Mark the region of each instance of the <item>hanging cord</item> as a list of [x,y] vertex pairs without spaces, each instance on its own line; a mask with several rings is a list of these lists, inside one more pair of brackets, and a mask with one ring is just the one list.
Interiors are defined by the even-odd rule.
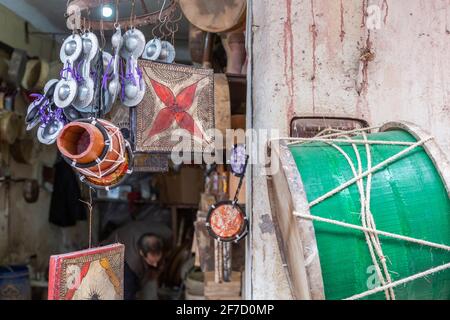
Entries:
[[[363,227],[339,221],[301,213],[294,211],[293,214],[298,217],[309,220],[314,220],[364,232],[371,256],[374,263],[381,286],[353,296],[346,299],[357,299],[383,291],[385,291],[386,299],[395,299],[394,287],[443,270],[450,268],[450,263],[439,266],[394,282],[392,282],[386,263],[386,258],[382,252],[381,245],[378,235],[389,237],[438,249],[450,251],[450,246],[431,242],[424,240],[382,231],[376,229],[374,218],[370,210],[370,201],[372,174],[405,154],[434,138],[429,137],[412,144],[396,154],[386,159],[373,167],[370,148],[370,144],[374,144],[374,140],[368,141],[365,132],[366,130],[358,129],[351,132],[362,132],[363,140],[360,140],[365,144],[367,160],[367,170],[362,173],[362,168],[360,155],[355,143],[350,138],[347,134],[350,132],[337,132],[327,135],[323,135],[319,134],[316,138],[297,140],[296,143],[302,143],[315,142],[321,140],[318,136],[325,137],[342,136],[348,140],[346,142],[351,143],[357,159],[358,165],[358,173],[356,170],[348,154],[339,147],[333,143],[336,139],[330,139],[324,142],[330,145],[339,151],[346,159],[350,166],[355,177],[313,201],[308,205],[311,207],[334,195],[354,183],[357,184],[361,200],[361,219]],[[367,177],[365,194],[363,179]],[[395,145],[399,145],[396,141],[386,144]],[[325,129],[323,133],[334,130]],[[383,271],[378,265],[382,265]],[[377,260],[374,253],[378,256]]]
[[89,249],[92,248],[92,225],[93,209],[92,202],[93,204],[92,195],[92,189],[93,188],[89,187],[89,202],[80,199],[78,200],[85,204],[88,208],[89,218],[89,228],[88,233]]

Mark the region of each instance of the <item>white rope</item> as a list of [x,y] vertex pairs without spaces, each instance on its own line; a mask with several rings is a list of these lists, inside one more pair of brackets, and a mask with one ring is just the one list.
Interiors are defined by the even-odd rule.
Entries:
[[[376,229],[375,221],[370,208],[371,200],[372,174],[367,175],[366,188],[366,192],[364,205],[365,207],[365,214],[363,220],[365,219],[367,226],[373,229]],[[372,244],[375,246],[378,257],[383,268],[384,275],[386,276],[386,281],[389,285],[392,281],[386,262],[386,258],[383,252],[382,248],[381,243],[377,234],[368,233]],[[370,170],[372,167],[372,158],[371,149],[367,143],[365,146],[366,151],[367,165],[367,170]],[[394,291],[391,287],[389,290],[385,291],[387,299],[395,300],[395,295]],[[366,133],[362,131],[363,140],[367,142],[368,141]],[[354,151],[359,154],[359,151],[353,143]],[[362,174],[362,165],[360,170],[359,173]],[[364,181],[360,180],[362,185]]]
[[416,274],[402,279],[391,283],[387,285],[375,288],[359,294],[350,297],[343,300],[354,300],[358,299],[377,293],[386,289],[392,288],[424,277],[428,275],[442,271],[450,268],[450,263],[448,263],[443,265],[429,269],[423,272],[418,273]]
[[450,251],[450,246],[444,244],[440,244],[428,241],[397,234],[379,230],[347,223],[340,221],[335,220],[321,217],[309,214],[304,214],[294,211],[294,215],[304,219],[310,220],[314,220],[335,225],[347,228],[380,235],[392,238],[417,244],[447,251]]
[[[336,136],[340,136],[344,134],[358,133],[360,132],[371,131],[371,130],[380,128],[380,126],[373,127],[361,128],[348,131],[336,130],[337,129],[327,128],[325,129],[320,132],[319,135],[325,131],[338,131],[327,135],[322,135],[319,137],[323,138],[327,138]],[[281,140],[288,141],[292,141],[292,143],[288,143],[288,145],[295,144],[295,142],[301,143],[304,139],[308,139],[313,140],[316,138],[309,138],[287,137],[278,137],[276,138],[272,138],[268,140],[269,144],[275,141],[279,141]]]
[[401,151],[393,156],[390,157],[368,170],[363,173],[339,186],[320,197],[310,203],[310,207],[314,206],[326,199],[339,192],[351,185],[357,181],[364,178],[370,174],[375,172],[379,170],[388,164],[395,161],[402,156],[417,147],[434,138],[430,136],[430,137],[424,139],[417,142]]
[[[380,257],[381,248],[373,240],[373,234],[364,232],[366,241],[373,264],[379,280],[383,286],[386,282],[380,267],[379,266],[375,253]],[[363,181],[358,179],[357,184],[360,196],[361,210],[360,214],[363,227],[367,227],[366,216],[366,204],[364,189]],[[347,153],[340,147],[330,142],[325,142],[334,148],[338,150],[344,157],[347,161],[354,176],[357,176],[358,174],[352,161]],[[360,155],[358,150],[354,143],[352,145],[357,159],[358,167],[358,171],[360,175],[362,172],[362,165]],[[386,299],[390,300],[391,296],[389,291],[386,291]]]
[[[107,141],[112,141],[113,137],[116,136],[119,142],[119,151],[113,149],[113,143],[109,143],[109,148],[108,152],[116,153],[119,157],[115,160],[107,159],[106,157],[100,162],[96,160],[97,164],[96,165],[98,173],[93,171],[88,168],[77,168],[78,171],[83,174],[90,177],[94,177],[100,179],[109,174],[115,171],[119,166],[125,162],[124,149],[125,149],[124,144],[124,140],[122,136],[119,128],[105,124],[106,123],[100,122],[104,127],[112,131],[112,133],[107,132],[109,140]],[[101,166],[105,163],[109,163],[107,162],[114,163],[104,171],[102,171]]]
[[299,138],[299,141],[297,142],[292,143],[288,143],[288,145],[298,144],[302,142],[308,143],[317,142],[335,142],[347,144],[361,144],[368,145],[366,144],[388,145],[399,145],[410,146],[414,144],[413,142],[393,141],[368,140],[364,141],[364,140],[339,139],[328,139],[320,137],[321,138]]

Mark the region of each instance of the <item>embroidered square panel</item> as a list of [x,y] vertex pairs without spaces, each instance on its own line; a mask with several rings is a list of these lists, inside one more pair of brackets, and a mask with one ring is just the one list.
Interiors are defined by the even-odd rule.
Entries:
[[124,254],[124,245],[120,244],[115,244],[106,246],[95,248],[59,255],[50,256],[48,300],[123,300]]
[[213,70],[175,64],[166,64],[144,60],[138,60],[147,86],[146,93],[142,101],[136,108],[135,152],[171,152],[175,145],[181,146],[180,141],[192,151],[201,152],[204,147],[213,142],[213,134],[207,130],[214,128],[214,81]]

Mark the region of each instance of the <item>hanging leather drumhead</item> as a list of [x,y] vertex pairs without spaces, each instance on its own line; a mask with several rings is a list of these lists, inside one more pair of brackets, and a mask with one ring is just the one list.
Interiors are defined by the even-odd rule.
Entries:
[[191,23],[202,30],[214,33],[218,33],[233,30],[242,27],[245,22],[246,14],[246,0],[179,0],[179,4],[183,13],[189,21]]
[[244,237],[245,237],[248,231],[248,220],[243,209],[236,203],[232,201],[223,201],[211,206],[206,219],[206,226],[208,231],[211,236],[221,241],[228,242],[237,242]]
[[23,197],[27,203],[33,203],[37,201],[39,197],[39,185],[36,179],[28,179],[24,182],[23,189]]
[[35,142],[32,138],[27,137],[24,139],[16,141],[13,145],[10,146],[10,151],[11,155],[16,162],[26,164],[30,164],[34,163],[37,159],[39,151],[39,144]]

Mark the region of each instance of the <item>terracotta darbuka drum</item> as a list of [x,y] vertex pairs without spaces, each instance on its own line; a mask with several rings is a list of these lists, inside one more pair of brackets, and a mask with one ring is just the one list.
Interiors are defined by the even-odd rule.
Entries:
[[[91,175],[103,173],[108,174],[121,164],[117,161],[123,153],[125,148],[124,139],[118,128],[108,121],[101,119],[81,119],[71,122],[65,125],[57,139],[58,148],[64,157],[66,161],[74,167],[84,171],[86,175]],[[87,172],[91,170],[93,174]]]
[[[268,181],[272,215],[278,242],[287,269],[293,296],[297,299],[433,299],[450,299],[450,269],[442,269],[449,263],[450,255],[446,248],[450,245],[450,163],[432,136],[413,124],[402,122],[392,122],[384,125],[376,132],[346,134],[353,140],[353,144],[348,142],[345,136],[338,136],[339,140],[326,140],[324,135],[320,140],[283,140],[271,143],[271,177]],[[377,263],[381,264],[380,253],[386,260],[388,273],[393,280],[382,281],[376,273],[368,245],[376,237],[368,237],[360,230],[350,229],[348,225],[361,227],[364,223],[368,211],[376,229],[405,237],[433,242],[427,245],[380,235],[379,251],[375,252]],[[383,290],[382,282],[396,284],[391,290]],[[357,182],[356,174],[366,172],[361,184]],[[367,170],[369,166],[374,170],[370,176],[370,184]],[[434,270],[424,278],[416,275]],[[370,145],[364,145],[363,139],[371,141]],[[380,266],[383,278],[387,273]],[[412,281],[405,281],[412,276],[417,277]],[[336,223],[347,223],[347,228]]]
[[183,13],[189,21],[191,23],[200,29],[207,32],[218,33],[232,30],[240,28],[244,25],[246,16],[246,0],[178,0]]

